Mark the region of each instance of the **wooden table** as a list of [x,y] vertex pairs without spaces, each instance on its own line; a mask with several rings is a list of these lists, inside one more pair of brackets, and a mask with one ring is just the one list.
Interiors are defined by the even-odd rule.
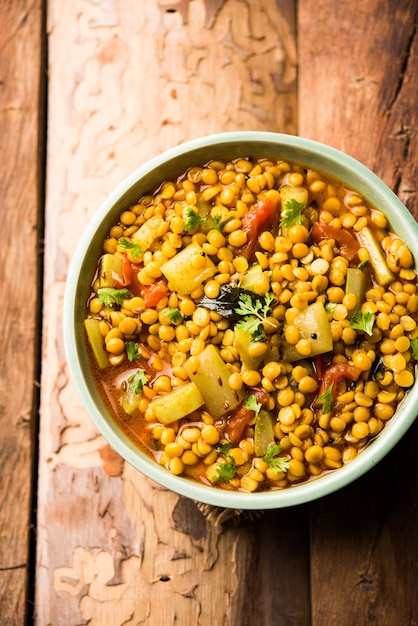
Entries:
[[216,526],[193,502],[163,490],[122,461],[98,434],[81,406],[68,375],[62,340],[62,305],[64,285],[71,256],[85,226],[109,191],[137,166],[168,147],[206,133],[242,129],[295,133],[331,144],[358,158],[383,178],[418,218],[417,184],[418,140],[417,1],[274,0],[4,0],[0,6],[0,172],[1,206],[0,299],[2,303],[0,406],[0,624],[119,626],[123,625],[288,626],[418,625],[418,511],[417,422],[384,461],[352,485],[315,503]]

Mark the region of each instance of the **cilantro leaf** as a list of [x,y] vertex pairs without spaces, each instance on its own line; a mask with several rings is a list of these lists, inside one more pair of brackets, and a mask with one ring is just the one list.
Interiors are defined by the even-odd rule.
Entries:
[[167,308],[163,313],[163,315],[168,316],[171,323],[176,324],[180,323],[183,319],[183,316],[181,312],[178,308]]
[[212,482],[216,482],[220,481],[225,482],[229,480],[234,477],[237,471],[236,464],[232,463],[225,462],[220,464],[216,471],[217,471],[217,477],[216,475]]
[[337,305],[336,304],[336,303],[331,302],[327,302],[324,307],[326,312],[329,313],[333,313]]
[[215,214],[213,217],[213,221],[211,226],[212,228],[217,230],[222,233],[224,227],[227,223],[233,219],[233,215],[229,217],[224,220],[222,220],[222,215],[220,214]]
[[133,243],[122,237],[118,241],[118,245],[121,249],[130,251],[132,257],[136,259],[137,258],[143,256],[143,253],[140,245],[136,243]]
[[224,444],[219,444],[216,448],[217,453],[225,459],[225,462],[218,465],[217,470],[216,469],[217,474],[213,480],[213,482],[218,482],[220,479],[223,483],[229,480],[235,476],[237,469],[236,463],[234,458],[230,455],[230,451],[233,446],[231,443],[222,443]]
[[323,394],[319,395],[317,399],[319,403],[323,404],[323,413],[326,414],[330,412],[333,405],[333,390],[334,382],[332,382],[328,389]]
[[130,298],[131,294],[128,289],[118,289],[107,287],[105,288],[99,288],[97,292],[98,293],[99,301],[107,307],[112,307],[115,303],[119,305],[123,305],[123,299]]
[[125,347],[126,349],[128,360],[131,361],[138,359],[141,357],[141,352],[137,350],[139,349],[138,343],[137,343],[133,341],[129,341],[131,342],[127,342]]
[[229,453],[232,448],[233,447],[231,443],[220,443],[216,448],[216,452],[224,458],[226,459],[230,457]]
[[351,319],[349,324],[351,328],[359,330],[364,332],[371,336],[375,320],[375,316],[369,312],[364,312],[356,311]]
[[295,224],[297,225],[302,224],[303,220],[302,211],[305,207],[305,203],[299,203],[296,199],[292,198],[286,202],[282,211],[281,214],[280,226],[283,228],[287,228]]
[[254,302],[249,294],[241,294],[239,300],[240,307],[234,310],[241,315],[256,315],[262,322],[271,310],[271,305],[275,299],[267,292],[264,298],[264,303],[258,299]]
[[260,323],[257,329],[258,330],[253,331],[250,343],[252,344],[257,342],[261,342],[266,340],[266,336],[263,325]]
[[281,452],[281,448],[280,445],[270,442],[268,445],[266,453],[263,458],[263,460],[267,463]]
[[222,232],[222,218],[221,214],[215,214],[213,217],[213,221],[212,228]]
[[129,387],[138,395],[142,390],[144,385],[148,382],[149,378],[142,369],[138,369],[136,373],[132,375],[128,378]]
[[257,416],[263,406],[261,404],[257,402],[256,397],[253,393],[246,398],[246,399],[243,406],[247,409],[250,410],[254,411]]
[[284,457],[278,457],[281,451],[280,445],[271,442],[268,445],[266,453],[263,458],[263,459],[269,466],[275,473],[284,472],[289,468],[289,460]]
[[241,294],[239,298],[239,307],[234,310],[239,315],[244,316],[244,320],[237,323],[235,326],[245,332],[250,332],[253,336],[253,341],[257,341],[261,340],[261,331],[260,327],[266,322],[273,326],[273,324],[266,319],[271,311],[273,301],[275,299],[267,292],[263,300],[258,299],[254,301],[249,294]]
[[237,327],[244,332],[249,332],[251,335],[251,343],[261,341],[265,341],[266,337],[262,323],[256,318],[251,317],[247,317],[242,321],[238,322]]
[[207,223],[208,218],[200,216],[193,208],[189,206],[186,211],[187,220],[183,223],[184,229],[187,233],[195,229],[197,226],[201,224],[203,225]]
[[411,345],[413,359],[418,360],[418,339],[416,338],[412,338],[410,343]]

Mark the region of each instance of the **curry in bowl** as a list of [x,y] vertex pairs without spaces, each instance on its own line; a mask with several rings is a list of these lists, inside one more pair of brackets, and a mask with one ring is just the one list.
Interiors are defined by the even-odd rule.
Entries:
[[113,419],[133,443],[171,473],[226,490],[250,492],[276,490],[303,483],[350,463],[384,428],[415,381],[415,365],[418,354],[418,291],[413,255],[400,236],[393,232],[386,216],[359,193],[329,175],[287,159],[239,158],[228,161],[211,161],[187,169],[122,211],[104,239],[86,308],[85,329],[90,365],[99,391]]

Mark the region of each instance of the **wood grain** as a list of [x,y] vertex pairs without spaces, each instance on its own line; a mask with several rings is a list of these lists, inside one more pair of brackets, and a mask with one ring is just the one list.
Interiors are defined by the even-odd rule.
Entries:
[[1,467],[0,488],[0,615],[2,624],[21,624],[25,621],[29,562],[29,534],[32,515],[33,461],[37,424],[37,396],[39,317],[39,276],[40,264],[39,243],[41,231],[41,182],[43,175],[41,153],[38,147],[42,145],[40,101],[41,71],[42,1],[2,2],[0,38],[0,149],[2,156],[0,167],[0,182],[2,213],[0,260],[0,301],[7,304],[7,315],[3,315],[0,331],[0,458]]
[[[300,134],[328,143],[353,155],[377,173],[401,198],[417,219],[418,108],[416,98],[418,71],[418,43],[417,39],[418,5],[412,0],[384,3],[372,0],[358,4],[321,0],[315,4],[302,0],[299,4],[299,30],[300,88],[299,92]],[[412,625],[418,623],[418,601],[416,593],[418,551],[416,542],[418,470],[415,463],[418,428],[417,422],[388,457],[368,475],[342,491],[316,503],[312,508],[311,548],[313,625]],[[315,30],[309,27],[315,21]]]
[[[211,0],[140,2],[135,0],[80,2],[48,0],[49,99],[43,339],[43,367],[41,403],[36,624],[88,624],[94,626],[129,624],[267,624],[279,606],[288,624],[309,625],[309,607],[306,520],[291,512],[273,513],[255,523],[225,528],[223,532],[207,521],[195,504],[160,488],[119,459],[95,430],[80,404],[69,379],[62,343],[61,314],[65,278],[74,249],[86,224],[104,198],[128,173],[152,156],[180,142],[207,133],[243,129],[296,132],[296,50],[293,0],[268,1]],[[292,585],[279,577],[280,563],[285,561]],[[277,550],[278,560],[271,564],[271,550]]]
[[[36,623],[42,625],[198,624],[328,626],[417,624],[416,582],[418,578],[416,533],[418,473],[414,461],[414,442],[418,434],[418,424],[368,476],[315,504],[268,512],[256,520],[215,527],[193,502],[168,492],[127,465],[97,433],[78,400],[68,374],[62,342],[63,290],[70,260],[84,227],[107,194],[133,169],[162,150],[198,135],[241,128],[287,132],[299,134],[329,143],[360,159],[388,183],[418,218],[416,194],[417,164],[417,6],[413,0],[399,0],[396,4],[370,0],[361,3],[294,0],[162,0],[139,3],[135,0],[48,0],[49,101],[42,375],[38,509]],[[0,598],[17,624],[24,610],[27,552],[16,551],[0,576]],[[1,459],[11,456],[20,472],[32,441],[12,422],[13,439],[3,438],[5,419],[1,413]],[[0,513],[2,552],[6,542],[26,547],[26,531],[11,523],[11,505]],[[7,205],[14,233],[19,232],[19,213],[11,209],[22,195],[33,217],[33,198],[20,181]],[[27,523],[30,480],[20,486],[23,521]],[[23,383],[6,416],[23,415]],[[10,154],[10,145],[24,128],[21,121],[12,134],[0,136]],[[7,187],[16,157],[3,165],[2,189]],[[13,341],[31,339],[35,329],[25,327]],[[26,250],[34,251],[34,231],[25,235]],[[12,484],[9,464],[2,496]],[[13,64],[1,66],[1,76],[13,71]],[[2,120],[13,110],[1,105]]]
[[417,68],[417,3],[413,0],[404,0],[394,3],[383,3],[378,0],[368,0],[355,6],[346,1],[336,4],[328,0],[319,0],[314,7],[304,0],[299,5],[299,135],[321,140],[348,153],[363,162],[395,190],[409,207],[415,202],[417,165],[415,149],[417,132],[416,82]]

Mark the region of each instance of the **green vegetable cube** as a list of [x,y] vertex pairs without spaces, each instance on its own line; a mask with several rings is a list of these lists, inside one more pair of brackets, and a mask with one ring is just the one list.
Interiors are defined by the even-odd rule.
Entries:
[[[311,357],[328,352],[333,349],[333,342],[330,324],[323,304],[318,301],[306,307],[294,320],[294,325],[298,328],[301,339],[305,339],[309,341],[311,345]],[[283,349],[283,358],[291,362],[306,358],[298,352],[295,346],[285,343]]]
[[107,352],[104,346],[104,341],[100,329],[100,321],[93,318],[87,318],[84,322],[85,329],[87,334],[87,337],[95,358],[100,369],[106,369],[109,365],[109,361]]
[[190,377],[199,389],[200,393],[204,400],[208,411],[213,417],[217,418],[235,409],[244,398],[245,394],[243,390],[232,390],[229,384],[230,371],[221,357],[218,350],[213,344],[209,344],[196,358],[200,361],[199,369],[195,372],[191,369],[187,360],[184,366]]
[[207,257],[198,243],[194,242],[189,245],[161,266],[161,271],[168,281],[170,289],[182,295],[190,294],[206,280],[212,277],[215,273],[216,269],[214,263]]
[[193,412],[203,405],[204,401],[196,385],[192,382],[183,385],[164,395],[152,400],[149,405],[155,416],[161,423],[166,425],[178,420]]
[[116,287],[118,284],[116,280],[115,281],[115,276],[123,277],[122,263],[121,259],[116,256],[112,254],[105,254],[101,259],[100,265],[99,278],[99,287],[102,288]]

